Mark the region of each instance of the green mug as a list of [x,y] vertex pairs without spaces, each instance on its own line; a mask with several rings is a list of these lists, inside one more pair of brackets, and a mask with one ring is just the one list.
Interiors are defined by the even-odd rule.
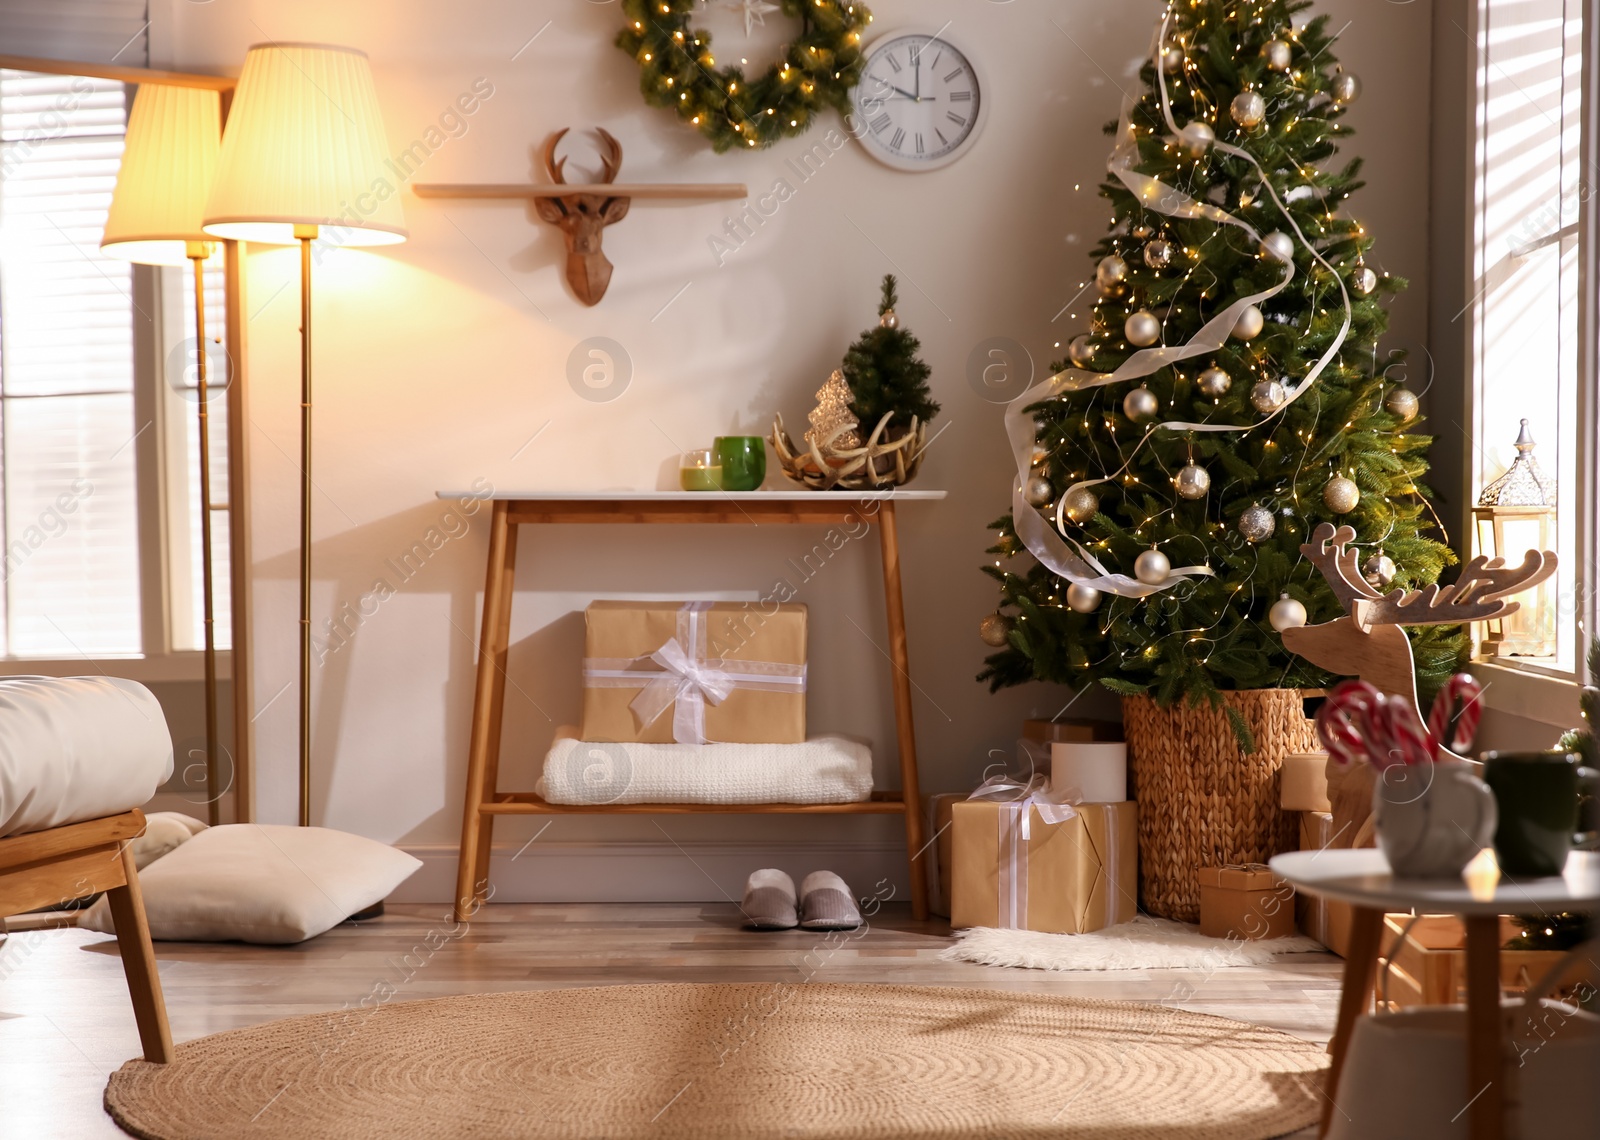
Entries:
[[714,448],[721,464],[721,488],[726,491],[753,491],[759,489],[764,481],[766,472],[765,440],[759,436],[725,436],[715,438]]
[[1501,870],[1507,874],[1525,876],[1552,876],[1561,874],[1571,847],[1585,837],[1574,837],[1578,826],[1580,795],[1593,795],[1600,784],[1600,772],[1580,766],[1580,755],[1562,750],[1534,752],[1488,752],[1484,757],[1484,779],[1496,796],[1499,818],[1493,843]]

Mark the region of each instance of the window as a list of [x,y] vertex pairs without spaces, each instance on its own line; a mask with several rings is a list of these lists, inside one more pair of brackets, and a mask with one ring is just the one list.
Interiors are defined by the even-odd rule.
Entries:
[[[1580,336],[1594,335],[1580,315],[1593,284],[1586,261],[1586,206],[1596,186],[1583,152],[1585,0],[1476,1],[1476,105],[1471,212],[1474,233],[1470,356],[1474,372],[1473,463],[1476,479],[1473,498],[1512,466],[1520,420],[1528,420],[1539,465],[1555,480],[1555,508],[1549,528],[1562,565],[1539,620],[1551,636],[1542,650],[1501,660],[1562,673],[1575,672],[1585,620],[1583,548],[1593,541],[1583,513],[1593,511],[1590,476],[1595,466],[1593,408],[1580,375],[1592,366],[1593,353],[1582,351]],[[1505,540],[1517,550],[1491,550],[1485,535],[1474,552],[1520,557],[1526,542]]]
[[[112,80],[0,70],[0,531],[4,552],[4,589],[0,601],[0,656],[29,658],[158,654],[202,646],[197,433],[194,398],[192,273],[137,266],[101,255],[98,247],[121,156],[129,89]],[[226,500],[225,368],[213,365],[210,403],[214,500]],[[227,646],[227,512],[214,509],[214,562],[220,576],[217,603],[219,646]],[[208,341],[223,330],[220,255],[207,264]]]

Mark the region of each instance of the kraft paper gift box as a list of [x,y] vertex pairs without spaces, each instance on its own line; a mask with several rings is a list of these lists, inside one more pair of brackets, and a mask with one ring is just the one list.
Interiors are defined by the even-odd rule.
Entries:
[[1254,940],[1288,937],[1295,933],[1294,889],[1262,864],[1241,866],[1203,867],[1198,872],[1201,893],[1200,910],[1200,933],[1208,937]]
[[[1295,911],[1298,928],[1336,954],[1344,958],[1348,954],[1352,908],[1347,904],[1307,894],[1296,893]],[[1330,847],[1335,833],[1333,815],[1328,812],[1301,812],[1299,827],[1299,850],[1320,850]]]
[[951,927],[1002,927],[1057,933],[1087,933],[1131,920],[1136,914],[1137,872],[1136,805],[1132,802],[1072,805],[1073,817],[1054,824],[1044,822],[1038,805],[1028,804],[1028,836],[1023,836],[1022,806],[986,800],[965,800],[953,804],[951,838],[952,896]]
[[1332,807],[1328,794],[1327,764],[1330,758],[1325,751],[1287,755],[1280,769],[1280,808],[1285,811],[1306,812],[1332,812]]
[[690,602],[596,601],[587,607],[581,736],[584,741],[660,743],[803,743],[806,738],[806,606],[786,603],[773,609],[733,602]]

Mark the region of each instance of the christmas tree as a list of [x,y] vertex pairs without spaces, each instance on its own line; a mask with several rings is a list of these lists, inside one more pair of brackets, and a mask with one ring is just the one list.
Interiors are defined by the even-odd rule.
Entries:
[[862,447],[864,442],[858,428],[858,423],[850,408],[852,395],[841,371],[836,368],[816,395],[817,405],[807,417],[811,426],[805,433],[805,439],[816,444],[819,449],[838,451],[852,450]]
[[915,336],[901,327],[894,311],[896,300],[896,277],[887,274],[883,281],[878,326],[864,332],[848,350],[842,365],[844,379],[853,395],[851,409],[864,435],[871,435],[886,414],[894,415],[884,437],[891,439],[909,429],[912,416],[925,424],[939,412],[939,404],[933,401],[927,381],[932,370],[916,356],[921,345]]
[[[1000,520],[989,573],[1000,582],[1004,645],[980,676],[995,688],[1035,679],[1152,695],[1159,701],[1217,699],[1218,690],[1322,686],[1329,676],[1283,649],[1279,629],[1338,618],[1344,611],[1299,548],[1321,520],[1353,526],[1369,582],[1411,588],[1431,583],[1455,558],[1426,532],[1432,517],[1423,483],[1430,438],[1417,432],[1416,396],[1392,379],[1400,355],[1379,362],[1378,345],[1388,322],[1382,299],[1405,284],[1366,265],[1374,238],[1346,209],[1359,181],[1360,160],[1332,165],[1346,107],[1360,95],[1359,81],[1336,64],[1324,16],[1297,24],[1309,0],[1195,0],[1169,7],[1142,75],[1143,92],[1125,108],[1101,193],[1112,204],[1114,225],[1097,248],[1092,324],[1047,381],[1015,404],[1007,420],[1018,465],[1011,514]],[[1458,626],[1410,630],[1421,689],[1429,694],[1464,659],[1466,640]]]

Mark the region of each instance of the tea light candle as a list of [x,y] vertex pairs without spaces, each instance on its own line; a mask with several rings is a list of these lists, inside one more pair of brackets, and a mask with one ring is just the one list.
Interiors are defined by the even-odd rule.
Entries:
[[698,449],[684,453],[680,465],[680,485],[684,491],[713,491],[721,489],[721,467],[712,449]]

